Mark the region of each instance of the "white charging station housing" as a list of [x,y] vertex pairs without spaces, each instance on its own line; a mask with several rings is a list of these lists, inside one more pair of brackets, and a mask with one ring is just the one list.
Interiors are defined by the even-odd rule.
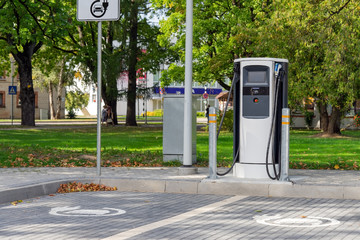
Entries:
[[[280,130],[277,129],[278,123],[272,124],[274,112],[280,113],[280,117],[275,116],[275,121],[281,121],[281,108],[287,106],[287,78],[282,80],[281,84],[277,85],[279,89],[276,92],[276,76],[278,67],[283,68],[287,73],[288,63],[288,59],[268,58],[241,58],[234,61],[240,64],[239,71],[240,81],[235,86],[234,92],[235,96],[234,110],[234,132],[234,156],[239,147],[238,160],[235,164],[233,173],[235,177],[258,179],[265,179],[269,178],[267,171],[274,176],[273,162],[274,160],[277,171],[279,171],[278,166],[280,159],[280,155],[277,151],[278,147]],[[279,99],[276,103],[275,96],[278,91]],[[270,138],[270,145],[268,154],[267,150]],[[272,132],[271,127],[275,128]],[[269,159],[266,161],[267,154]],[[280,111],[276,111],[275,109],[280,109]]]

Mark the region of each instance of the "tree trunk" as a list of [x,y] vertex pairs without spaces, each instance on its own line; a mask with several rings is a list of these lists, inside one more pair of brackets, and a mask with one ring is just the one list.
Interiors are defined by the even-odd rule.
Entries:
[[18,70],[20,81],[20,90],[21,112],[21,125],[26,126],[35,126],[35,94],[33,85],[32,72],[32,55],[38,51],[41,47],[43,43],[38,41],[38,43],[29,41],[26,44],[22,45],[22,52],[12,53],[13,57],[14,57],[18,64]]
[[62,103],[62,93],[64,88],[63,84],[61,84],[59,83],[58,85],[56,101],[56,106],[55,119],[61,119]]
[[59,119],[61,118],[62,102],[62,94],[64,87],[65,78],[64,74],[65,64],[65,59],[63,59],[61,63],[61,67],[59,75],[59,81],[57,87],[56,107],[55,119]]
[[21,125],[26,126],[35,126],[35,95],[33,85],[32,74],[32,70],[31,55],[24,51],[24,53],[20,53],[15,55],[15,59],[17,60],[18,64],[18,71],[20,79],[20,90],[21,112]]
[[114,125],[117,125],[118,124],[117,113],[117,100],[114,100],[110,102],[110,104],[113,115],[112,114],[113,120],[112,118]]
[[320,102],[318,102],[320,117],[320,127],[323,132],[328,132],[329,118],[327,110],[327,105]]
[[138,8],[135,0],[131,0],[130,19],[130,24],[129,51],[128,68],[129,66],[128,73],[128,85],[127,102],[127,106],[126,125],[131,126],[137,126],[136,119],[136,72],[138,48],[137,43],[138,22],[137,18],[138,12]]
[[53,85],[51,81],[49,81],[48,92],[49,102],[50,114],[50,118],[51,120],[55,119],[54,103],[53,96]]
[[332,114],[331,114],[327,133],[330,134],[341,134],[340,129],[341,111],[339,108],[335,107],[333,107],[332,110]]
[[[110,93],[111,94],[107,94],[107,89],[109,86],[102,82],[102,90],[101,88],[102,94],[102,98],[105,104],[106,105],[111,106],[112,114],[113,112],[112,118],[114,125],[116,125],[118,124],[117,113],[117,97]],[[116,81],[112,81],[108,84],[115,85],[109,87],[113,89],[117,89]]]
[[[104,71],[104,76],[102,80],[102,97],[104,101],[107,105],[111,106],[112,116],[112,122],[116,125],[118,124],[117,113],[117,100],[118,96],[117,81],[117,76],[108,72],[110,71],[116,71],[115,69],[111,70],[109,68],[109,67]],[[114,49],[113,45],[114,37],[114,31],[112,21],[108,22],[108,26],[105,44],[105,48],[104,51],[105,53],[104,64],[107,64],[108,61],[112,62],[113,61]],[[112,66],[110,62],[108,66],[110,66]]]

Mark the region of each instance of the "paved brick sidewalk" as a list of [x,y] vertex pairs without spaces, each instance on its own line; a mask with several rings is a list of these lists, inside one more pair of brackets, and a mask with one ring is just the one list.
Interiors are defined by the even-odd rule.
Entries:
[[225,239],[349,239],[359,239],[360,233],[360,200],[354,200],[257,197],[175,194],[113,192],[59,194],[27,200],[15,206],[8,204],[0,204],[0,239],[37,239],[101,239],[105,240],[118,239],[146,240],[151,239],[208,239],[212,240]]

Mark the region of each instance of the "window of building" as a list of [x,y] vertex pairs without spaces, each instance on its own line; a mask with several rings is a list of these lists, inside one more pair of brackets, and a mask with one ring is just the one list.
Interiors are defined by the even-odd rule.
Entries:
[[[16,107],[20,108],[21,107],[20,92],[18,92],[16,96]],[[35,108],[38,108],[38,92],[35,92]]]
[[5,107],[5,92],[4,91],[0,91],[0,107],[3,108]]
[[154,85],[155,83],[159,83],[161,81],[159,80],[161,76],[161,72],[160,71],[156,71],[158,72],[154,73],[153,78]]

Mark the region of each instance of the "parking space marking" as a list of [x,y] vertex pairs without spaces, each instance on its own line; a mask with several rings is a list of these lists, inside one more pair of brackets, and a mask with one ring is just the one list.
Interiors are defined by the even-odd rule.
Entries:
[[311,216],[296,218],[283,217],[280,215],[270,216],[264,215],[264,216],[257,217],[259,216],[254,217],[257,223],[273,226],[281,227],[302,228],[326,227],[329,226],[341,224],[338,220],[329,218],[321,217],[315,217]]
[[123,232],[103,239],[104,240],[114,240],[125,239],[130,238],[161,227],[181,221],[185,220],[203,213],[211,211],[215,209],[232,203],[243,199],[249,196],[235,196],[230,198],[229,198],[222,201],[218,202],[199,208],[193,210],[176,216],[159,221],[142,226]]
[[74,207],[70,207],[66,206],[67,207],[58,207],[52,208],[49,212],[50,215],[63,216],[70,216],[75,217],[73,216],[81,217],[85,217],[104,216],[111,216],[120,215],[126,213],[126,211],[119,209],[111,208],[93,209],[83,209],[79,206]]

